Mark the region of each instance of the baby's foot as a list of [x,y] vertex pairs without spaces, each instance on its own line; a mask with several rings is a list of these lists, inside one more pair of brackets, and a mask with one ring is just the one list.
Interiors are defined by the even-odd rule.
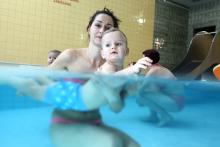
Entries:
[[168,115],[161,117],[161,118],[158,124],[159,127],[162,127],[168,124],[173,120],[171,116],[169,115]]
[[143,119],[143,121],[154,123],[158,122],[159,120],[157,116],[152,117],[154,116],[148,116],[148,117]]
[[150,110],[150,113],[148,117],[143,120],[145,121],[155,123],[159,121],[159,120],[158,116],[156,112],[152,110]]

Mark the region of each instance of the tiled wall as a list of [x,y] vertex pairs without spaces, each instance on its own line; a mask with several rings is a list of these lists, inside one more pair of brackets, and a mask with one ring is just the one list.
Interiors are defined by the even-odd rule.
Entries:
[[173,5],[169,3],[162,0],[156,0],[155,9],[155,27],[154,38],[163,38],[165,41],[163,46],[158,50],[161,54],[161,64],[171,69],[179,64],[183,59],[187,53],[189,44],[193,36],[193,29],[197,28],[201,28],[211,26],[216,26],[216,31],[220,30],[220,0],[205,1],[198,3],[195,2],[193,6],[188,9],[174,4]]
[[189,15],[189,28],[188,33],[189,31],[188,38],[188,42],[193,35],[193,29],[197,28],[201,28],[211,26],[216,26],[216,31],[219,31],[220,29],[220,1],[218,0],[213,0],[211,1],[202,3],[191,7]]
[[164,44],[157,50],[159,51],[161,55],[160,64],[161,64],[171,69],[181,62],[186,52],[187,44],[187,40],[188,20],[188,10],[165,2],[162,0],[156,0],[155,23],[154,38],[164,39]]
[[155,0],[140,0],[136,1],[132,0],[1,0],[0,5],[0,53],[0,61],[31,64],[46,64],[47,52],[52,49],[58,49],[62,51],[67,48],[78,48],[87,46],[87,35],[86,28],[89,18],[97,9],[101,9],[105,6],[113,10],[115,13],[122,21],[120,28],[125,32],[129,40],[130,54],[126,61],[126,65],[131,60],[135,60],[141,56],[140,52],[142,52],[145,48],[149,48],[152,46],[154,22],[154,14]]

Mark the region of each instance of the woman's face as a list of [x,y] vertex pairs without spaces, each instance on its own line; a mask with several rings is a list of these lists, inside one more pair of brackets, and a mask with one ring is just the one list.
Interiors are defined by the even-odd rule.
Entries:
[[109,29],[115,25],[113,25],[113,21],[112,19],[109,15],[105,14],[100,14],[99,15],[98,14],[91,25],[91,26],[88,30],[88,31],[90,38],[90,42],[93,43],[93,44],[101,47],[101,41],[103,32]]

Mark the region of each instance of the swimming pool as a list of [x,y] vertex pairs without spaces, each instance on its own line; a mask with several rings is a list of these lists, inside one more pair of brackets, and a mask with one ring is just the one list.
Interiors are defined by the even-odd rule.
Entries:
[[[126,102],[126,107],[118,114],[113,113],[107,107],[103,107],[101,110],[104,122],[109,125],[118,128],[127,133],[138,141],[142,147],[168,147],[172,146],[185,147],[220,147],[220,116],[219,118],[220,110],[220,96],[199,95],[201,97],[193,97],[193,90],[186,99],[186,107],[180,112],[176,113],[172,113],[174,120],[170,125],[161,128],[153,124],[142,121],[147,115],[148,111],[147,107],[139,107],[133,98],[128,99]],[[1,135],[0,144],[1,147],[53,147],[50,141],[49,132],[48,134],[51,113],[53,108],[45,104],[32,100],[29,98],[16,95],[14,89],[4,86],[0,86],[0,137]]]
[[[107,124],[118,128],[126,132],[136,139],[143,147],[164,147],[168,146],[189,147],[219,147],[220,143],[220,116],[219,118],[220,110],[220,99],[216,97],[216,98],[207,97],[202,99],[187,100],[185,109],[181,112],[177,113],[173,113],[174,120],[171,125],[161,128],[149,123],[143,122],[142,119],[146,116],[148,112],[147,108],[143,108],[136,105],[134,99],[127,100],[125,109],[121,113],[117,114],[113,113],[109,109],[104,107],[101,111],[103,115],[103,119]],[[27,106],[16,108],[15,103],[13,108],[0,110],[1,121],[0,122],[0,134],[1,138],[0,145],[2,147],[40,147],[52,147],[49,137],[48,131],[50,122],[50,116],[53,108],[48,106],[37,104],[39,105],[33,104],[36,102],[32,102],[26,98]],[[2,94],[4,88],[1,87],[1,99],[3,99]],[[13,97],[16,99],[19,97]]]

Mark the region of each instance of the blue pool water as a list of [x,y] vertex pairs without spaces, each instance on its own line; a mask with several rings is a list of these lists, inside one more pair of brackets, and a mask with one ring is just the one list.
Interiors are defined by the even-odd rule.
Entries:
[[[103,107],[101,110],[104,122],[109,125],[117,128],[127,133],[138,141],[142,147],[169,147],[173,146],[184,147],[220,147],[220,116],[219,118],[220,110],[220,95],[209,96],[204,94],[197,97],[193,94],[193,87],[186,99],[186,106],[181,112],[175,113],[171,113],[175,120],[168,126],[160,128],[153,124],[142,121],[148,114],[148,110],[147,107],[140,107],[136,104],[134,99],[131,98],[126,101],[126,107],[118,114],[111,112],[108,107]],[[4,86],[0,86],[0,147],[53,147],[50,141],[48,130],[49,130],[50,119],[53,108],[45,104],[34,101],[26,97],[20,97],[16,96],[14,89]]]

